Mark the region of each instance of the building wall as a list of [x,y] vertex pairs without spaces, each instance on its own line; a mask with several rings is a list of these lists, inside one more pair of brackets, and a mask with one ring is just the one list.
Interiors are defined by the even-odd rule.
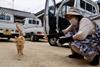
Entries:
[[8,13],[13,15],[14,17],[14,21],[20,21],[24,19],[25,18],[34,18],[32,19],[38,18],[32,13],[23,11],[11,9],[9,8],[0,7],[0,12],[3,13]]

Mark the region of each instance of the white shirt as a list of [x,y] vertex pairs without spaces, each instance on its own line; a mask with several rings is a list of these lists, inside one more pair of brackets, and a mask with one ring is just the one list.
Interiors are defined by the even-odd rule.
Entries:
[[77,33],[72,37],[75,39],[77,39],[82,40],[86,38],[88,34],[89,35],[91,33],[94,28],[94,26],[92,22],[87,18],[82,18],[80,22],[79,29]]

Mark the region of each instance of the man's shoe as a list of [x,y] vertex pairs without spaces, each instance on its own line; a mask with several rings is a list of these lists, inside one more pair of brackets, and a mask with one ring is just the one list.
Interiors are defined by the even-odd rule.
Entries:
[[70,55],[67,57],[71,58],[80,59],[84,59],[84,57],[83,56],[76,53]]
[[93,61],[90,62],[90,65],[97,66],[95,65],[99,65],[99,61],[100,55],[96,55],[93,60]]
[[61,31],[55,35],[57,35],[57,37],[65,36],[65,34]]
[[58,39],[57,41],[57,45],[60,46],[61,46],[65,43],[74,41],[72,36],[64,38],[62,38]]

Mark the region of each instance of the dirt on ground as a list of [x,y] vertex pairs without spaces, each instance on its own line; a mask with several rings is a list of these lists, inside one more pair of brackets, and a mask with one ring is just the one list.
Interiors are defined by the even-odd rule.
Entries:
[[[72,59],[67,56],[72,53],[71,52],[69,48],[59,47],[50,46],[48,43],[49,42],[42,41],[38,42],[34,42],[26,41],[25,44],[24,51],[24,55],[20,57],[21,59],[22,60],[18,60],[18,54],[17,56],[16,46],[14,42],[12,41],[6,41],[0,40],[0,67],[91,67],[91,65],[89,65],[87,61],[84,60]],[[95,67],[100,67],[100,65],[96,66],[92,66]]]

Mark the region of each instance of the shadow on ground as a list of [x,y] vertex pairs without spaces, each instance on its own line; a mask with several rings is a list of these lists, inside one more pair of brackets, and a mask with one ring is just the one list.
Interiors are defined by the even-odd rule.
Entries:
[[14,42],[12,40],[4,39],[0,39],[0,42]]
[[36,40],[34,41],[30,41],[30,39],[26,38],[26,41],[35,42],[49,42],[47,40],[43,39]]

